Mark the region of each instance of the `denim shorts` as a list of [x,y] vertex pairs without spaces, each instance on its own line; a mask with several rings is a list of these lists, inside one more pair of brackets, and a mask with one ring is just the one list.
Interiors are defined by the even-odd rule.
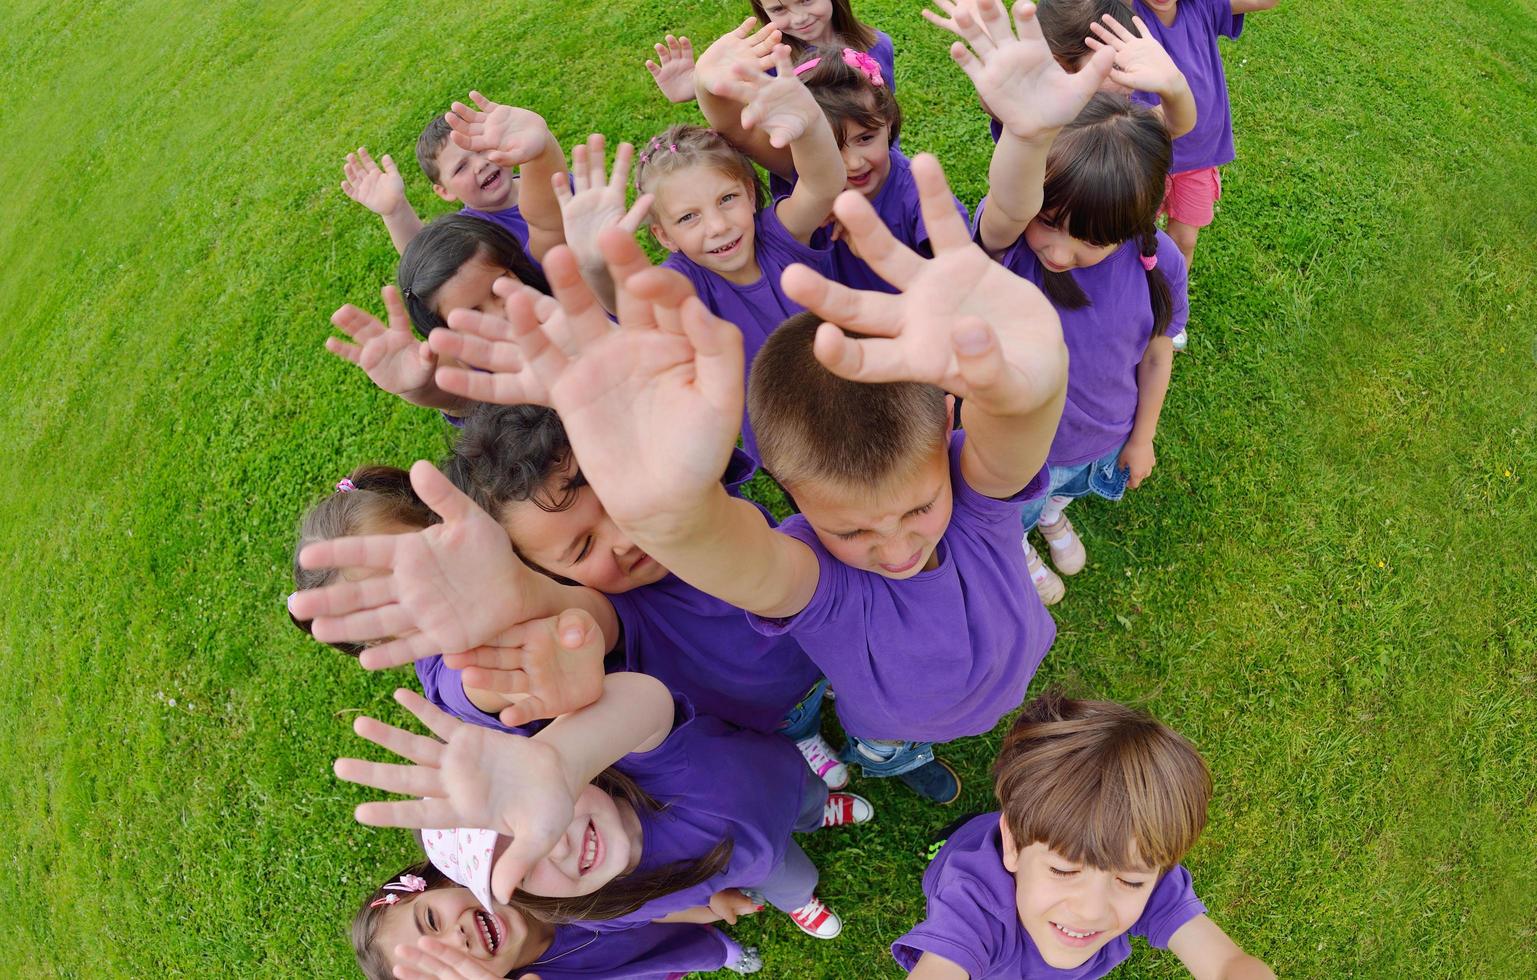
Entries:
[[819,732],[822,708],[828,685],[827,679],[823,678],[818,681],[806,694],[797,705],[792,708],[781,722],[778,731],[793,740],[799,741]]
[[850,735],[840,757],[845,763],[857,763],[866,777],[892,777],[914,770],[934,760],[934,744],[930,742],[918,742],[867,740]]
[[1026,530],[1034,527],[1051,496],[1074,499],[1093,494],[1108,500],[1119,500],[1124,496],[1129,479],[1129,468],[1119,465],[1119,457],[1125,443],[1096,460],[1072,466],[1050,466],[1051,489],[1046,495],[1026,505],[1022,513],[1022,523]]

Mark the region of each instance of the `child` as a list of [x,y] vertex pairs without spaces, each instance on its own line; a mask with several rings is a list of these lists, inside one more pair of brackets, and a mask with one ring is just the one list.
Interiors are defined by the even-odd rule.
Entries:
[[[714,927],[695,924],[647,924],[630,930],[601,934],[578,924],[551,925],[489,897],[489,887],[471,889],[438,870],[429,860],[410,865],[368,896],[354,918],[350,936],[361,972],[370,980],[393,980],[398,976],[431,976],[470,980],[536,975],[542,980],[669,975],[724,968],[737,973],[755,973],[763,964],[755,949],[745,949]],[[485,898],[478,901],[475,892],[484,890]]]
[[[654,195],[650,228],[657,241],[672,254],[663,264],[686,275],[711,311],[737,325],[744,335],[748,364],[767,336],[787,316],[801,310],[780,288],[780,273],[796,261],[830,270],[828,251],[812,249],[809,244],[844,183],[842,163],[833,134],[817,104],[790,69],[787,50],[782,44],[775,52],[782,71],[776,79],[763,74],[722,80],[722,95],[743,105],[742,127],[762,126],[775,144],[792,152],[797,171],[807,175],[789,195],[766,207],[753,165],[714,130],[677,124],[652,139],[639,156],[635,182],[640,193]],[[744,420],[742,434],[746,450],[757,459],[752,431]],[[733,33],[716,44],[737,45],[746,41]]]
[[[866,195],[897,239],[920,254],[931,255],[908,158],[894,147],[901,128],[901,111],[887,78],[870,56],[850,48],[815,55],[794,68],[819,105],[839,143],[845,175],[845,188]],[[774,148],[761,133],[740,128],[741,107],[706,90],[700,95],[700,107],[713,126],[770,173],[771,194],[778,197],[794,188],[797,176],[793,160],[786,151]],[[832,279],[854,288],[895,292],[895,287],[882,281],[852,250],[833,222],[813,236],[812,246],[832,249]],[[729,67],[706,60],[698,78],[702,88],[715,84]],[[959,199],[954,203],[964,220],[968,217]]]
[[[790,834],[872,818],[870,807],[847,820],[826,805],[828,792],[782,739],[736,729],[716,719],[695,715],[686,701],[675,701],[659,680],[623,672],[605,678],[603,695],[590,706],[557,719],[530,739],[457,722],[409,691],[397,691],[397,699],[444,742],[417,736],[369,719],[358,719],[356,732],[416,763],[402,767],[339,759],[335,770],[342,779],[426,799],[360,805],[359,821],[384,826],[486,828],[472,831],[427,829],[422,841],[430,854],[459,840],[460,864],[493,861],[489,891],[547,922],[587,922],[599,933],[632,928],[656,920],[706,922],[720,917],[724,888],[752,887],[816,938],[834,938],[842,924],[814,895],[818,872]],[[722,764],[700,767],[701,758]]]
[[1265,963],[1244,953],[1209,917],[1193,890],[1189,872],[1179,863],[1204,828],[1212,785],[1204,763],[1190,742],[1145,714],[1114,703],[1067,700],[1049,693],[1032,701],[1010,729],[994,767],[995,791],[1001,810],[972,818],[949,836],[923,877],[928,917],[892,945],[893,956],[911,977],[928,979],[1092,980],[1106,975],[1130,955],[1129,935],[1143,936],[1152,947],[1171,949],[1196,978],[1275,978]]
[[[531,378],[503,377],[499,401],[537,394],[556,403],[588,481],[619,528],[686,582],[750,612],[760,631],[793,635],[839,693],[838,712],[866,774],[895,775],[930,800],[952,802],[961,788],[953,770],[934,758],[932,743],[988,731],[1019,702],[1055,631],[1049,616],[1025,582],[1024,561],[1011,528],[1026,502],[1046,492],[1043,462],[1061,412],[1067,358],[1056,316],[1038,290],[991,261],[972,242],[935,160],[921,156],[912,164],[936,257],[926,261],[894,241],[862,196],[843,194],[836,214],[879,275],[905,288],[898,296],[850,291],[801,268],[785,274],[786,292],[874,339],[855,341],[813,317],[794,318],[771,337],[752,370],[750,410],[767,461],[803,511],[774,530],[751,505],[724,496],[714,475],[728,455],[741,393],[730,376],[741,368],[734,335],[665,270],[620,274],[642,260],[618,232],[604,237],[605,251],[634,303],[620,323],[637,328],[608,331],[561,285],[563,313],[546,311],[542,328],[526,293],[509,297],[515,330],[490,315],[456,314],[453,329],[516,337]],[[1061,88],[1043,87],[1036,104],[1046,119],[1073,116],[1098,83],[1053,67]],[[964,399],[965,434],[951,434],[944,390]],[[545,332],[587,340],[575,361],[550,345]],[[462,393],[464,372],[439,372],[439,384]]]
[[[1175,141],[1173,161],[1163,210],[1168,216],[1167,229],[1190,267],[1200,230],[1214,220],[1214,205],[1221,195],[1220,167],[1235,159],[1230,102],[1217,37],[1237,38],[1242,31],[1244,13],[1274,8],[1278,0],[1184,0],[1133,0],[1135,8],[1147,23],[1150,34],[1160,42],[1189,81],[1199,113],[1195,128]],[[1150,101],[1149,96],[1137,95],[1138,101]]]
[[[447,115],[434,118],[419,137],[415,156],[440,199],[465,204],[459,213],[497,224],[514,237],[536,260],[561,239],[557,204],[549,189],[552,175],[564,172],[564,157],[542,118],[529,110],[493,103],[476,91],[469,94],[477,109],[455,102]],[[406,197],[403,179],[388,154],[382,158],[383,168],[375,164],[365,147],[347,157],[342,188],[347,195],[381,217],[398,252],[402,253],[424,226]],[[520,208],[520,182],[513,168],[521,166],[530,186]]]
[[[1092,493],[1114,500],[1141,484],[1154,465],[1153,440],[1170,376],[1173,337],[1185,324],[1188,314],[1183,263],[1176,246],[1154,223],[1170,160],[1169,137],[1161,119],[1122,97],[1101,93],[1044,149],[1026,93],[1009,88],[1007,67],[1029,57],[1028,21],[1022,21],[1019,39],[1004,26],[980,47],[982,70],[970,73],[978,91],[1006,125],[990,169],[990,195],[978,216],[978,240],[1009,269],[1040,286],[1060,314],[1070,357],[1067,403],[1048,457],[1052,496],[1024,509],[1025,549],[1034,586],[1047,605],[1061,600],[1065,590],[1059,575],[1047,568],[1028,541],[1029,528],[1039,526],[1060,574],[1074,575],[1087,561],[1083,545],[1062,510],[1069,500]],[[974,44],[981,37],[975,27],[960,26],[961,35]],[[1001,16],[996,0],[988,0],[983,8]]]
[[[846,0],[751,0],[755,16],[739,28],[748,30],[761,21],[765,26],[753,37],[761,43],[772,33],[791,47],[791,62],[800,62],[810,53],[823,49],[840,49],[846,46],[867,54],[878,64],[889,85],[895,87],[894,46],[890,36],[859,21]],[[692,44],[687,37],[676,38],[669,33],[664,42],[655,45],[656,61],[647,60],[646,66],[664,95],[675,104],[695,99],[697,85]],[[766,71],[774,67],[766,60],[760,67]]]

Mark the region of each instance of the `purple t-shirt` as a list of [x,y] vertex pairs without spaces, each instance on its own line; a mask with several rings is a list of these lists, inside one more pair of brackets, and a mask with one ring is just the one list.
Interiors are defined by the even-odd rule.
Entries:
[[[755,221],[755,259],[762,275],[751,285],[739,286],[696,263],[680,252],[673,252],[662,265],[682,272],[692,283],[700,299],[712,313],[735,324],[742,332],[744,340],[744,368],[749,372],[754,357],[769,335],[786,319],[805,308],[784,295],[780,279],[785,268],[796,263],[804,264],[828,277],[832,275],[832,254],[827,248],[814,248],[795,239],[778,219],[776,202],[756,212]],[[746,451],[756,460],[758,455],[744,407],[742,434]]]
[[659,812],[636,809],[642,828],[643,852],[635,873],[643,873],[676,861],[702,858],[724,839],[734,843],[727,869],[700,884],[657,898],[624,917],[587,923],[601,932],[629,928],[686,908],[707,905],[712,893],[727,887],[752,887],[763,883],[782,862],[799,812],[806,767],[796,747],[784,737],[739,729],[711,716],[696,715],[686,699],[678,698],[674,728],[663,744],[649,752],[629,754],[614,765],[665,807]]
[[[1068,392],[1062,418],[1047,459],[1050,466],[1065,467],[1094,461],[1120,446],[1131,432],[1138,404],[1137,367],[1154,332],[1147,273],[1141,264],[1139,242],[1129,239],[1107,258],[1092,266],[1069,272],[1091,302],[1080,309],[1057,308],[1069,354]],[[1186,268],[1182,254],[1172,239],[1158,231],[1157,268],[1169,284],[1173,312],[1165,334],[1171,337],[1185,328],[1189,314]],[[1043,286],[1045,271],[1023,235],[999,257],[1002,265],[1036,285]]]
[[471,702],[465,691],[461,671],[446,666],[440,654],[415,661],[414,668],[427,700],[452,716],[467,723],[521,735],[530,736],[544,727],[545,722],[535,722],[528,725],[515,727],[502,724],[497,714],[484,712]]
[[521,214],[520,208],[515,205],[511,207],[492,212],[465,207],[458,213],[490,222],[500,227],[515,237],[527,253],[530,235],[528,224]]
[[900,966],[910,972],[925,952],[931,952],[966,970],[972,980],[1093,980],[1104,976],[1130,955],[1129,935],[1143,936],[1152,947],[1167,948],[1170,937],[1184,924],[1207,911],[1192,889],[1190,874],[1178,864],[1159,879],[1140,918],[1126,932],[1108,942],[1083,964],[1073,969],[1056,969],[1045,962],[1017,915],[1015,877],[1003,866],[998,811],[973,818],[950,836],[923,876],[923,888],[927,902],[927,918],[891,945],[893,955]]
[[557,925],[551,946],[536,962],[512,975],[519,977],[532,973],[543,980],[644,978],[648,980],[660,980],[693,972],[710,972],[720,968],[736,953],[736,944],[714,927],[696,924],[662,924],[648,923],[631,929],[609,932],[598,932],[581,925]]
[[[1243,29],[1243,14],[1233,14],[1230,0],[1180,0],[1173,25],[1165,26],[1156,13],[1139,0],[1134,0],[1135,13],[1145,22],[1151,35],[1161,43],[1188,81],[1196,103],[1197,121],[1194,130],[1173,141],[1172,174],[1227,164],[1235,158],[1230,105],[1223,63],[1218,47],[1218,36],[1237,38]],[[1132,99],[1151,105],[1160,101],[1156,95],[1135,91]]]
[[[910,160],[894,147],[889,152],[891,170],[871,203],[877,213],[896,239],[911,249],[927,254],[929,237],[923,222],[917,189],[910,170]],[[852,288],[897,293],[898,287],[887,283],[853,252],[846,240],[830,242],[831,226],[816,231],[811,244],[820,247],[831,246],[833,269],[832,279]],[[967,208],[956,198],[956,207],[963,220],[969,223]]]
[[778,530],[806,543],[818,557],[819,581],[808,606],[793,617],[778,620],[749,616],[754,626],[768,635],[794,635],[837,692],[837,712],[847,733],[863,738],[940,742],[990,731],[1005,714],[1022,704],[1028,684],[1055,637],[1055,625],[1032,586],[1020,542],[1020,522],[1023,505],[1046,494],[1049,480],[1045,467],[1023,490],[1006,501],[986,497],[964,483],[959,464],[965,434],[956,432],[949,447],[954,514],[937,548],[938,567],[900,581],[845,565],[826,551],[802,515],[791,516]]

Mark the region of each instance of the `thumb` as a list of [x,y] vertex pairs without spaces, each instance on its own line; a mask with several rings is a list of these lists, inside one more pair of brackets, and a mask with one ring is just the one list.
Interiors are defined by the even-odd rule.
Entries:
[[570,609],[560,614],[556,623],[556,635],[561,646],[569,650],[576,650],[589,642],[599,628],[595,620],[586,610]]
[[528,835],[514,835],[503,854],[497,858],[492,870],[491,883],[493,895],[499,902],[508,903],[512,894],[528,874],[532,867],[548,853],[549,847],[533,843]]
[[449,480],[446,476],[428,461],[420,460],[412,465],[410,472],[411,483],[419,498],[431,509],[446,521],[462,521],[471,517],[480,509]]
[[996,336],[991,326],[978,317],[965,317],[958,322],[952,332],[951,340],[960,376],[966,383],[968,390],[985,390],[997,384],[1003,373],[1005,364]]

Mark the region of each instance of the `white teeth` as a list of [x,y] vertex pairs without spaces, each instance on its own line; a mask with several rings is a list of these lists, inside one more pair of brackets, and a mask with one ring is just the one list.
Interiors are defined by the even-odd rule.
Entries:
[[1071,937],[1082,939],[1094,934],[1094,931],[1079,932],[1069,929],[1059,924],[1054,924],[1058,930]]

